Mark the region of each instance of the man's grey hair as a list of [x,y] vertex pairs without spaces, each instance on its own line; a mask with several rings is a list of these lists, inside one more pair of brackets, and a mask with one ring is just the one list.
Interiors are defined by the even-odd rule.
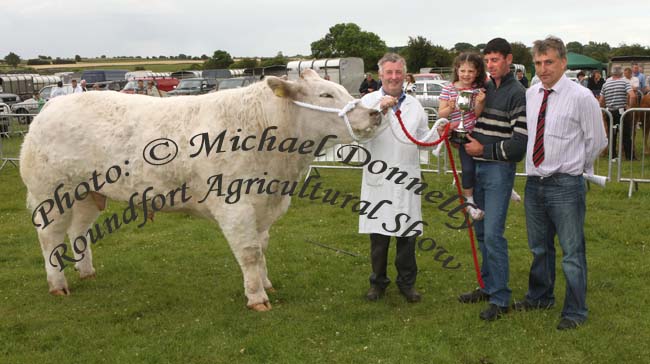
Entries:
[[537,40],[533,43],[533,47],[532,49],[533,55],[540,54],[546,54],[550,50],[556,50],[560,59],[567,59],[567,51],[565,45],[561,39],[557,37],[553,36],[549,36],[543,40]]
[[396,53],[386,53],[378,62],[378,66],[380,74],[383,70],[383,64],[387,62],[391,62],[392,63],[397,62],[401,62],[402,64],[404,69],[404,73],[406,73],[407,72],[405,59],[403,57]]
[[616,76],[618,77],[622,76],[623,71],[621,66],[614,66],[613,68],[612,66],[611,74],[612,76]]

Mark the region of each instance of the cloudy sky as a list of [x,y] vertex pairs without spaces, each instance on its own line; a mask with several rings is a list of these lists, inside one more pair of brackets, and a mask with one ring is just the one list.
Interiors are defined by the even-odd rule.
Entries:
[[364,30],[374,32],[390,46],[406,45],[409,36],[424,36],[435,44],[450,48],[457,42],[484,43],[497,36],[529,45],[535,40],[553,34],[565,40],[586,43],[591,40],[617,46],[623,43],[650,46],[650,3],[638,0],[635,5],[611,7],[612,1],[568,1],[551,0],[514,4],[510,1],[450,1],[444,2],[417,0],[395,1],[376,0],[372,1],[328,0],[321,1],[203,0],[99,0],[52,0],[44,1],[0,0],[2,15],[0,22],[0,58],[12,51],[25,59],[43,55],[69,57],[79,54],[83,57],[106,56],[149,56],[186,54],[194,56],[210,55],[217,49],[225,50],[235,57],[252,56],[273,56],[280,50],[286,55],[310,54],[310,43],[323,37],[332,25],[344,22],[354,22]]

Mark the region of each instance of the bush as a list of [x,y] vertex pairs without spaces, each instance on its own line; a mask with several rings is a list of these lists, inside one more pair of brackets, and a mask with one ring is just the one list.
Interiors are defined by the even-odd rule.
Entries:
[[52,61],[52,64],[74,64],[77,62],[73,59],[62,59],[58,57]]
[[36,59],[31,59],[27,60],[27,65],[50,65],[51,63],[51,61],[47,59],[38,58]]

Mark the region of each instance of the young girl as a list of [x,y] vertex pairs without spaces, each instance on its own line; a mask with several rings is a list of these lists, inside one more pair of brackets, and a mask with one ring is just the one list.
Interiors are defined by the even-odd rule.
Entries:
[[[450,119],[452,130],[458,128],[461,120],[461,111],[455,106],[460,91],[468,91],[472,93],[469,110],[464,111],[462,117],[464,128],[471,133],[485,105],[485,94],[482,90],[486,76],[483,59],[477,53],[462,53],[454,60],[454,78],[452,83],[444,87],[439,97],[440,103],[438,113],[439,117]],[[473,158],[466,153],[462,145],[459,149],[459,153],[462,164],[462,179],[463,195],[468,203],[475,205],[473,197],[473,188],[475,184],[475,170]],[[474,220],[481,220],[484,216],[484,211],[468,205],[467,211]]]

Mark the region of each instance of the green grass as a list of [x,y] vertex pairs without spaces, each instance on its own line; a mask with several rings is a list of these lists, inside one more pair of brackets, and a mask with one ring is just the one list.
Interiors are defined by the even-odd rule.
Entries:
[[[139,229],[131,223],[93,246],[98,279],[82,282],[70,266],[65,271],[73,294],[67,298],[48,295],[40,248],[24,202],[25,190],[16,168],[8,166],[0,172],[0,363],[426,363],[644,363],[650,355],[650,300],[648,296],[648,218],[645,213],[650,197],[646,184],[629,200],[626,184],[610,183],[605,190],[594,186],[589,193],[586,229],[589,271],[589,319],[583,327],[566,333],[555,330],[564,297],[564,281],[559,262],[556,295],[558,305],[549,311],[510,314],[495,323],[484,323],[477,316],[483,305],[462,305],[456,301],[457,294],[477,286],[466,232],[450,230],[443,223],[452,221],[437,206],[424,202],[424,218],[429,224],[424,233],[450,252],[462,266],[456,270],[443,269],[430,252],[417,251],[420,271],[416,287],[424,294],[421,304],[407,304],[392,284],[385,298],[376,304],[361,299],[368,287],[368,237],[357,234],[357,216],[351,211],[295,197],[287,214],[273,226],[267,258],[270,276],[278,292],[270,295],[274,310],[264,314],[246,310],[240,270],[216,224],[182,214],[157,214],[155,221]],[[524,296],[531,257],[527,247],[523,205],[511,204],[505,235],[509,240],[513,298]],[[322,185],[358,195],[360,171],[320,169]],[[450,175],[425,175],[432,187],[451,196]],[[307,239],[361,255],[357,258],[306,243]],[[122,211],[126,205],[112,202],[104,215]],[[523,194],[524,178],[517,178],[516,189]],[[390,264],[388,273],[394,278],[396,269]]]

